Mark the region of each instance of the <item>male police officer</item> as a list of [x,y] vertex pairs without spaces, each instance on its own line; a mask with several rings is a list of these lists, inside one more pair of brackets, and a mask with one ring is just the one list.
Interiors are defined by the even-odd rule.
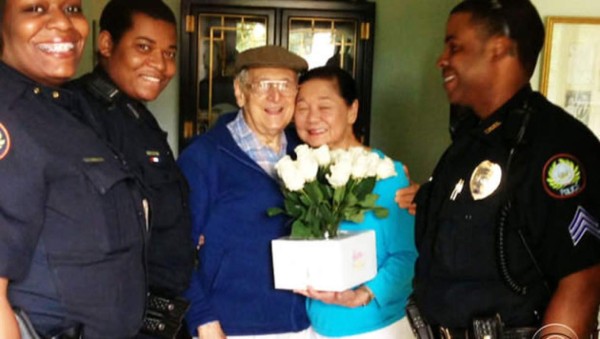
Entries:
[[98,38],[99,65],[93,72],[75,81],[71,86],[83,95],[94,108],[94,114],[84,120],[90,125],[122,155],[127,165],[136,175],[145,191],[150,203],[151,238],[148,253],[149,283],[151,292],[147,306],[149,310],[144,325],[144,333],[163,335],[167,332],[176,332],[186,307],[177,297],[186,289],[193,265],[194,256],[187,202],[188,190],[185,179],[178,169],[166,139],[166,133],[162,131],[153,115],[146,108],[142,102],[155,100],[176,73],[176,60],[177,42],[175,17],[169,7],[160,0],[112,0],[105,6],[100,19],[100,32]]
[[433,328],[433,335],[448,338],[483,337],[530,338],[541,325],[554,323],[539,333],[559,333],[565,337],[587,338],[592,330],[600,298],[600,154],[600,142],[586,127],[533,91],[528,83],[543,44],[544,30],[539,14],[529,0],[467,0],[454,7],[448,20],[444,50],[438,61],[450,103],[468,107],[473,113],[452,127],[453,142],[439,162],[430,181],[422,187],[417,195],[417,222],[416,237],[419,253],[415,279],[415,300],[424,318]]

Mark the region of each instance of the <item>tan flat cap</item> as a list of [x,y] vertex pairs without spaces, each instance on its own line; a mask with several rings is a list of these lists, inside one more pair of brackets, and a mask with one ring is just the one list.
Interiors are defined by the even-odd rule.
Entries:
[[287,68],[298,72],[302,72],[308,70],[308,64],[303,58],[279,46],[270,45],[249,49],[244,51],[237,56],[235,63],[235,72],[238,73],[243,69],[260,67]]

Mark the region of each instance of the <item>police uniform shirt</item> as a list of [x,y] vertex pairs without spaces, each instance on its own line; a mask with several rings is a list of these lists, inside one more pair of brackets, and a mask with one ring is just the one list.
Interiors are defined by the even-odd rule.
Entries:
[[145,228],[140,194],[128,172],[123,170],[119,161],[90,128],[80,123],[71,113],[85,109],[76,97],[66,90],[46,87],[35,83],[1,62],[0,64],[0,275],[9,279],[9,298],[11,305],[22,309],[28,314],[37,330],[46,337],[78,324],[82,324],[87,338],[124,338],[133,336],[141,325],[145,296],[145,271],[143,263]]
[[[419,252],[415,281],[416,300],[427,320],[432,324],[455,328],[469,328],[472,318],[490,316],[499,313],[507,327],[537,325],[560,278],[600,263],[600,234],[598,224],[600,210],[600,143],[588,129],[566,113],[526,86],[488,119],[480,121],[473,115],[467,118],[456,131],[453,142],[436,167],[431,182],[425,184],[417,197],[418,210],[416,235]],[[514,292],[501,276],[497,232],[502,210],[509,199],[512,207],[506,213],[503,253],[507,269],[518,287],[527,286],[525,295]],[[534,256],[532,260],[520,238],[519,228]],[[523,138],[518,142],[526,114],[530,116]],[[506,169],[510,150],[515,145],[515,151],[508,174]]]
[[149,284],[152,289],[156,289],[172,297],[180,294],[187,288],[194,262],[194,245],[191,238],[191,224],[189,210],[187,203],[188,191],[187,183],[175,161],[167,141],[167,135],[159,126],[156,120],[143,104],[128,97],[116,87],[101,67],[97,67],[94,71],[68,85],[83,95],[93,108],[92,117],[83,117],[100,135],[105,140],[121,153],[129,168],[134,172],[141,183],[150,202],[151,237],[148,252]]

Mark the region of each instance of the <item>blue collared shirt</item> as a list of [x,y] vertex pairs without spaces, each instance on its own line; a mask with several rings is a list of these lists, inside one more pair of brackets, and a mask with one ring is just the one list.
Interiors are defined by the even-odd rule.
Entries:
[[236,118],[227,125],[227,127],[238,146],[268,174],[273,177],[276,177],[275,165],[282,157],[286,155],[287,143],[287,139],[283,130],[281,133],[281,142],[279,152],[275,152],[269,147],[263,144],[255,133],[249,127],[244,118],[241,108]]

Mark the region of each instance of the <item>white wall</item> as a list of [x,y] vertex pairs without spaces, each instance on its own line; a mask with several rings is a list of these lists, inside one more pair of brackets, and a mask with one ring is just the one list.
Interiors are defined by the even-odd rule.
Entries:
[[[148,107],[158,121],[163,130],[165,130],[168,134],[168,140],[175,155],[177,155],[178,147],[178,126],[179,122],[178,118],[179,114],[179,71],[173,78],[170,83],[156,100],[148,104]],[[163,0],[174,12],[178,20],[180,20],[180,0]]]

